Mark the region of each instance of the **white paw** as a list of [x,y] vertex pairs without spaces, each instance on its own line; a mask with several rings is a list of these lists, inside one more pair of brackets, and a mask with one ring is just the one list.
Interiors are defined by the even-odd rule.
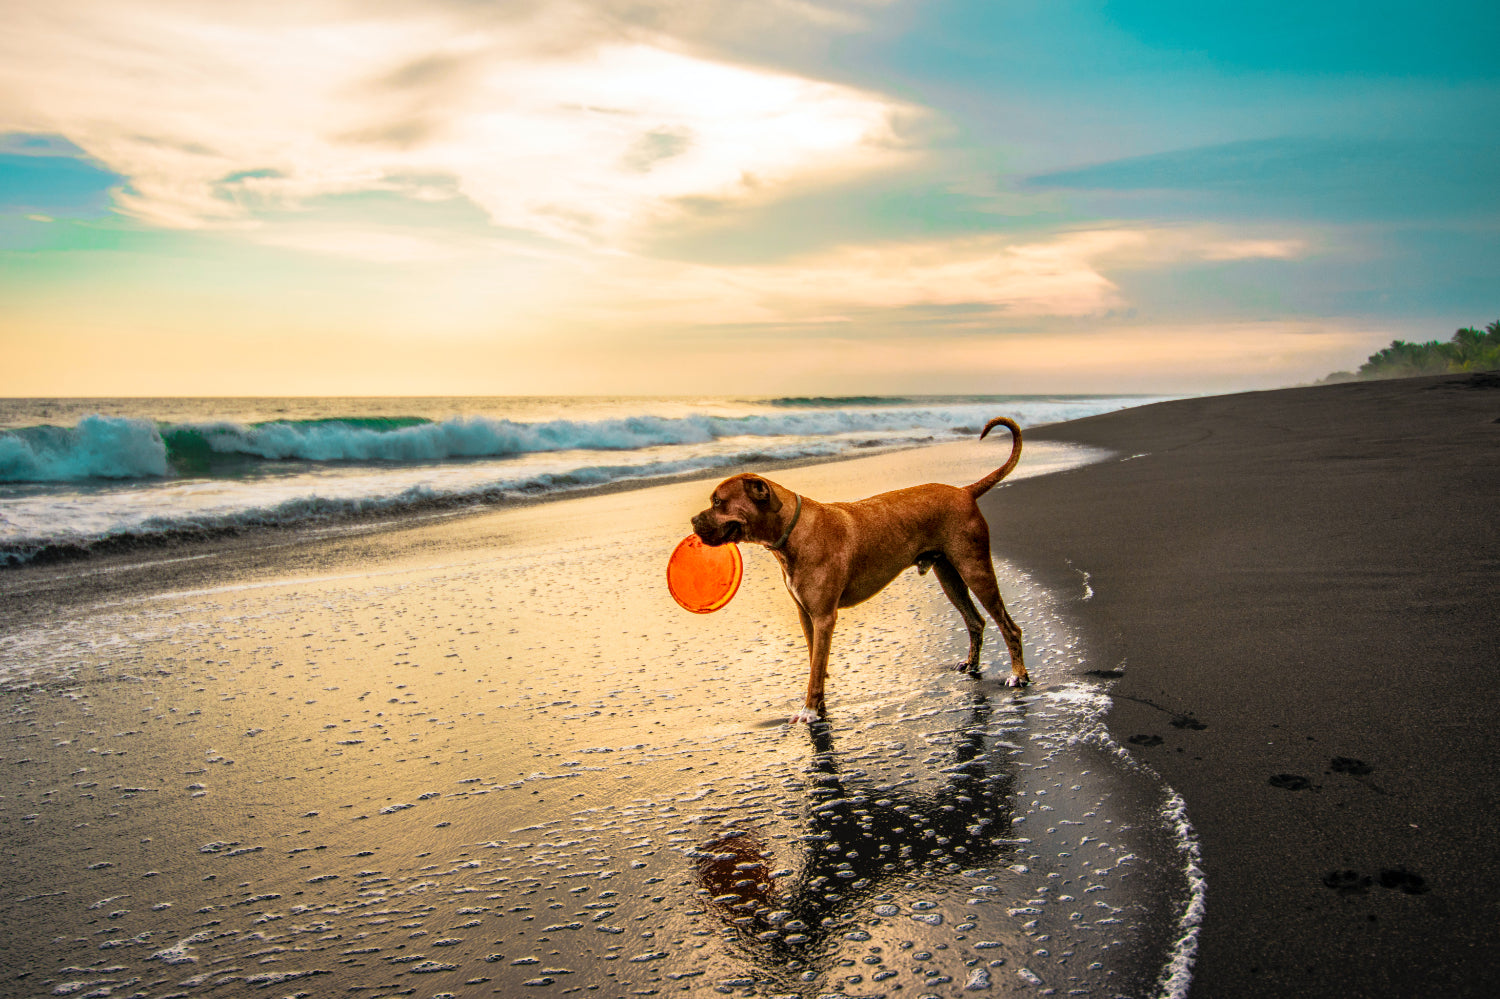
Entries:
[[1029,677],[1024,679],[1017,677],[1014,673],[1006,678],[1006,686],[1015,688],[1026,687],[1029,683]]
[[817,712],[809,708],[804,707],[791,716],[788,723],[792,725],[801,724],[811,724],[819,721],[819,716]]

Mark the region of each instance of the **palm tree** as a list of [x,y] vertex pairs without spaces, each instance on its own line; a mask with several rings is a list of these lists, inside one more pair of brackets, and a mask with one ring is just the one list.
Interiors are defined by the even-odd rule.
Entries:
[[1447,343],[1434,340],[1422,343],[1397,340],[1371,356],[1358,372],[1360,378],[1386,378],[1450,372],[1464,372],[1500,369],[1500,319],[1487,325],[1483,331],[1473,327],[1459,328]]

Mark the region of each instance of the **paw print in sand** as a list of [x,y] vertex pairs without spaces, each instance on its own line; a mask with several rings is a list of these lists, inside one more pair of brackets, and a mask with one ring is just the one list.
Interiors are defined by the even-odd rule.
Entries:
[[1308,789],[1312,787],[1311,781],[1304,776],[1292,774],[1278,774],[1271,777],[1268,782],[1274,787],[1292,791]]

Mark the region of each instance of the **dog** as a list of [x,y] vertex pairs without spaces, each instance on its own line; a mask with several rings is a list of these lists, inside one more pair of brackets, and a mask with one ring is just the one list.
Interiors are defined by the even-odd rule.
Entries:
[[1004,465],[971,485],[960,487],[931,483],[884,493],[855,502],[822,503],[806,498],[761,476],[745,472],[721,481],[713,490],[709,507],[692,518],[692,530],[708,547],[737,542],[759,543],[771,551],[781,566],[786,587],[797,606],[810,657],[810,674],[804,704],[791,723],[810,723],[826,717],[825,684],[831,640],[839,609],[854,606],[875,595],[906,568],[933,569],[943,590],[962,616],[971,641],[964,669],[977,676],[985,621],[968,595],[971,590],[1000,629],[1010,654],[1011,672],[1006,684],[1017,687],[1031,682],[1024,664],[1021,630],[1009,616],[1002,601],[991,558],[988,526],[975,501],[1009,474],[1018,464],[1022,446],[1020,426],[1006,416],[989,421],[979,436],[982,440],[997,425],[1009,428],[1013,449]]

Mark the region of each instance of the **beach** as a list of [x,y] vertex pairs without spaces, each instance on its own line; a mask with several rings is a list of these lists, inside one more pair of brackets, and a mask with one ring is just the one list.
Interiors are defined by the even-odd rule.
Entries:
[[[1479,995],[1495,941],[1490,821],[1495,812],[1496,495],[1500,394],[1479,379],[1443,378],[1180,400],[1029,430],[1019,472],[984,499],[1003,597],[1025,633],[1032,688],[1006,689],[1004,645],[990,628],[979,681],[952,669],[968,649],[961,622],[931,577],[906,572],[876,598],[839,616],[825,726],[787,726],[807,677],[803,638],[772,558],[746,545],[744,585],[724,611],[692,616],[670,601],[664,564],[714,477],[333,529],[265,530],[23,566],[0,573],[0,697],[4,700],[0,995],[893,995]],[[1004,441],[966,441],[766,471],[780,483],[817,498],[853,498],[920,481],[972,482],[1005,459]]]
[[1207,996],[1476,996],[1493,994],[1500,870],[1493,848],[1500,761],[1495,722],[1500,704],[1500,539],[1494,498],[1500,494],[1500,388],[1493,374],[1336,385],[1180,401],[1042,429],[1031,437],[1111,448],[1117,460],[1003,488],[984,501],[997,550],[1073,598],[1062,610],[1080,623],[1101,668],[1123,674],[1111,686],[1110,730],[1182,795],[1200,842],[1208,889],[1192,994]]

